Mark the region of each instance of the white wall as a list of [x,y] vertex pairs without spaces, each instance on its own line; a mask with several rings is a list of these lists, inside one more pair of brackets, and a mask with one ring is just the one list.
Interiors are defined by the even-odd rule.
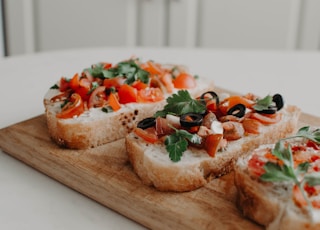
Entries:
[[305,49],[318,49],[320,38],[320,0],[314,0],[53,0],[5,0],[5,9],[7,13],[7,30],[8,50],[10,55],[14,55],[26,53],[83,47],[110,46],[166,46],[189,47],[228,48],[239,49],[280,49],[284,50]]

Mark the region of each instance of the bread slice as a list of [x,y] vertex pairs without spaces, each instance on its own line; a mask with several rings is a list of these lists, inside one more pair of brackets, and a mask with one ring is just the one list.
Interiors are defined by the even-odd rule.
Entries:
[[157,189],[163,191],[175,191],[180,192],[193,190],[205,185],[212,179],[228,173],[233,170],[233,162],[238,158],[246,153],[262,144],[271,143],[296,131],[297,124],[301,110],[295,106],[287,105],[278,112],[282,114],[281,122],[271,125],[263,126],[259,134],[250,134],[245,136],[238,140],[230,141],[225,149],[216,153],[214,157],[209,156],[205,150],[194,148],[188,148],[183,154],[180,161],[176,162],[171,161],[169,157],[164,144],[162,143],[150,144],[134,133],[129,134],[126,138],[126,146],[129,159],[136,173],[145,185],[153,186]]
[[[54,96],[60,93],[58,89],[49,89],[44,98],[45,112],[47,120],[48,131],[53,140],[60,146],[62,147],[74,149],[83,149],[90,148],[111,142],[124,137],[133,129],[138,121],[146,117],[152,116],[155,112],[163,107],[166,101],[164,100],[158,102],[142,103],[131,103],[123,104],[120,110],[108,113],[102,111],[101,108],[91,108],[79,116],[66,119],[57,118],[56,116],[61,110],[60,106],[62,103],[61,101],[53,102],[50,99]],[[203,79],[197,79],[197,87],[189,90],[192,95],[197,96],[206,91],[210,90],[214,87],[212,81],[208,82]],[[172,94],[166,93],[165,96],[167,97]],[[175,89],[174,92],[178,90]]]
[[[243,215],[266,227],[266,229],[320,229],[320,206],[311,208],[306,206],[302,206],[293,198],[294,196],[293,191],[294,183],[290,181],[276,182],[267,182],[263,181],[253,173],[250,173],[249,161],[255,153],[259,155],[263,158],[263,154],[265,150],[274,148],[274,145],[263,145],[253,151],[247,156],[239,158],[235,165],[235,182],[238,192],[238,197],[237,204]],[[298,149],[295,153],[293,150],[293,155],[295,154],[300,155],[299,159],[305,154],[307,154],[307,161],[311,162],[311,169],[313,164],[320,164],[320,151],[309,147],[304,150]],[[309,198],[310,199],[320,201],[319,192],[319,185],[315,185],[318,186]],[[305,142],[305,140],[301,141],[294,140],[291,144],[294,145],[301,142]],[[318,166],[314,166],[318,171]],[[307,174],[311,172],[309,168]]]

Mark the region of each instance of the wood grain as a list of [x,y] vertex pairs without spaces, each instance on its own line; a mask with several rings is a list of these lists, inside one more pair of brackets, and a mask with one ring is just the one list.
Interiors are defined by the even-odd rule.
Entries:
[[[205,186],[192,192],[181,193],[161,192],[143,185],[133,171],[127,158],[123,139],[94,149],[77,151],[60,148],[53,143],[48,135],[45,116],[41,115],[2,129],[0,131],[0,146],[3,151],[41,172],[53,178],[71,188],[116,211],[129,218],[149,228],[156,229],[255,229],[262,229],[258,225],[243,217],[235,205],[237,192],[233,183],[234,178],[232,173],[214,180]],[[320,118],[303,113],[300,119],[300,125],[320,125]]]

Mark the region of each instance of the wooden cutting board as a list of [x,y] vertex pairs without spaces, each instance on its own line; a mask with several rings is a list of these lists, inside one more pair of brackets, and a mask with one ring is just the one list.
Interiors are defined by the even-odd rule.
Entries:
[[[41,115],[5,128],[0,130],[0,148],[5,152],[34,168],[79,192],[133,220],[149,228],[158,229],[262,229],[258,225],[243,217],[236,207],[236,200],[237,192],[233,182],[233,173],[214,180],[205,186],[195,191],[182,193],[160,192],[152,188],[143,185],[133,171],[128,161],[123,139],[94,149],[77,151],[58,148],[51,140],[47,131],[45,116]],[[301,125],[320,125],[320,118],[308,115],[303,113],[300,120]]]

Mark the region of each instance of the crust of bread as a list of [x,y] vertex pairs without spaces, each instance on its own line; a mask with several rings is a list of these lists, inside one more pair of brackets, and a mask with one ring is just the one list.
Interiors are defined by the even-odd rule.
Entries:
[[244,137],[237,141],[229,142],[226,150],[216,153],[215,157],[211,157],[203,150],[191,148],[184,152],[183,156],[179,162],[172,162],[169,158],[168,154],[163,144],[150,144],[138,137],[133,133],[126,136],[126,146],[129,159],[136,173],[145,185],[153,186],[157,189],[163,191],[175,191],[179,192],[190,191],[205,185],[213,178],[219,177],[232,171],[234,162],[241,156],[263,144],[272,143],[281,138],[288,136],[296,131],[298,121],[301,111],[295,106],[288,105],[280,111],[282,114],[282,120],[276,124],[264,127],[260,135],[249,135]]
[[[162,109],[166,102],[166,100],[153,103],[131,103],[123,105],[121,109],[115,112],[108,113],[102,112],[100,108],[91,109],[78,117],[67,119],[60,119],[56,118],[56,115],[59,110],[60,103],[54,103],[50,102],[51,95],[44,98],[45,111],[49,135],[59,146],[74,149],[85,149],[94,147],[114,141],[125,137],[136,126],[137,122],[147,117],[153,116],[155,112]],[[198,87],[194,89],[189,90],[190,94],[194,96],[198,96],[205,91],[212,90],[214,86],[212,82],[205,82],[198,79]]]
[[235,165],[234,172],[235,177],[234,179],[235,185],[238,191],[237,204],[238,207],[242,212],[244,216],[264,226],[269,230],[291,229],[296,230],[306,229],[313,230],[320,229],[320,223],[313,221],[311,216],[306,212],[298,208],[294,203],[292,196],[292,184],[274,183],[269,183],[265,182],[263,183],[254,178],[250,177],[247,168],[247,164],[249,156],[246,157],[240,158]]

